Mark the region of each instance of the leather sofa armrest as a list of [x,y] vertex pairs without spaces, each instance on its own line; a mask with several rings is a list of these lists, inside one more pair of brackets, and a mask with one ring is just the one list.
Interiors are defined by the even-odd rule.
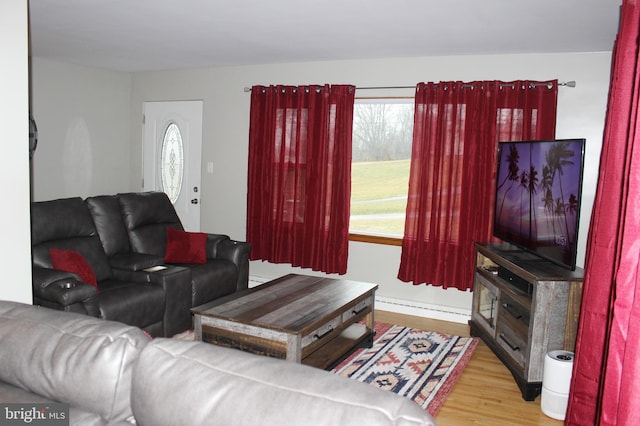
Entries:
[[249,257],[251,249],[251,244],[247,242],[243,242],[227,239],[219,242],[217,246],[217,257],[227,259],[233,262],[238,267],[238,272],[237,291],[243,290],[248,288],[249,268]]
[[78,276],[72,273],[48,268],[38,267],[34,267],[32,271],[32,281],[34,300],[37,304],[60,310],[79,312],[94,316],[99,316],[99,310],[97,298],[97,291],[95,287],[82,282]]
[[163,336],[170,337],[192,327],[191,306],[192,293],[191,278],[191,269],[178,266],[166,265],[166,267],[162,267],[157,270],[149,271],[142,270],[138,271],[125,270],[121,269],[113,269],[113,273],[115,278],[122,281],[151,283],[161,286],[165,293],[165,311],[163,319]]
[[206,255],[208,259],[213,259],[219,256],[218,251],[219,246],[222,242],[230,240],[229,236],[222,234],[213,234],[207,233],[206,251]]
[[158,266],[145,270],[119,269],[115,268],[112,270],[114,278],[120,281],[125,281],[137,283],[144,283],[161,284],[161,279],[158,278],[176,268],[181,269],[186,269],[181,267],[170,265],[156,265]]
[[115,255],[109,258],[109,263],[112,268],[117,269],[131,271],[141,271],[156,266],[165,264],[163,256],[149,254],[129,252]]

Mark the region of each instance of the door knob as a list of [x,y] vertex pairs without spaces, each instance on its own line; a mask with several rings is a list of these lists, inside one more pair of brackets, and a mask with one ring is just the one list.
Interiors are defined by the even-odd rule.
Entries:
[[195,199],[195,198],[191,200],[191,204],[198,204],[198,199]]

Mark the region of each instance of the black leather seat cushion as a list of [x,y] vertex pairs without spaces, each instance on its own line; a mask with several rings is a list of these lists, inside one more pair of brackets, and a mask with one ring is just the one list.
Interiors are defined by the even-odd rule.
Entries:
[[99,303],[102,319],[115,320],[139,327],[143,329],[157,322],[162,321],[165,305],[165,294],[162,286],[149,283],[133,283],[115,280],[105,280],[100,283]]
[[190,267],[192,274],[192,306],[197,306],[226,295],[231,294],[236,291],[236,284],[238,276],[238,270],[235,264],[229,260],[221,259],[209,259],[206,264],[196,265],[181,265]]

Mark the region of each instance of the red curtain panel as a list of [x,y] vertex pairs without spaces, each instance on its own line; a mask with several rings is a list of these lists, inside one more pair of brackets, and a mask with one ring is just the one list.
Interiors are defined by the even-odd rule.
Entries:
[[353,110],[355,87],[348,85],[304,86],[254,86],[251,91],[248,186],[247,239],[252,244],[251,259],[280,263],[331,273],[345,274],[347,269]]
[[639,61],[640,9],[636,1],[623,0],[621,12],[621,23],[614,51],[611,81],[597,191],[590,225],[581,311],[575,352],[575,360],[565,425],[639,425],[640,421],[640,282],[638,275],[640,252],[640,157],[638,102],[640,82]]
[[475,261],[474,241],[491,241],[492,231],[497,142],[551,138],[555,135],[557,92],[557,81],[542,82],[522,81],[507,82],[495,81],[419,83],[416,88],[413,144],[405,228],[398,278],[403,281],[466,290],[472,289]]

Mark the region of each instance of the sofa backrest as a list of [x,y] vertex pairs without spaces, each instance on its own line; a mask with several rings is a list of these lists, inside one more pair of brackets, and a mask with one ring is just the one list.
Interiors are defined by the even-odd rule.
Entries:
[[133,251],[139,253],[146,253],[164,256],[166,249],[166,227],[172,227],[180,230],[184,229],[172,203],[164,192],[146,192],[142,193],[126,193],[117,195],[120,205],[123,220],[129,236],[129,241]]
[[436,426],[433,418],[413,401],[382,389],[315,368],[205,343],[159,338],[145,346],[134,369],[132,392],[132,407],[137,424],[161,426],[185,425],[284,426],[305,425],[312,426],[357,425]]
[[113,195],[98,196],[88,197],[85,201],[92,217],[104,250],[108,257],[121,253],[126,253],[131,251],[128,234],[121,214],[119,202],[117,196]]
[[31,207],[31,219],[32,223],[31,232],[33,262],[35,266],[48,268],[52,267],[49,249],[54,248],[64,250],[72,250],[79,253],[87,260],[99,282],[112,276],[112,272],[89,210],[84,201],[79,197],[75,197],[48,201],[34,202]]
[[4,301],[0,301],[0,381],[7,383],[52,400],[68,404],[77,411],[96,414],[92,420],[84,424],[119,424],[132,416],[130,401],[133,368],[143,347],[149,342],[149,338],[138,328],[111,321],[101,320],[80,314],[59,311],[43,307]]

